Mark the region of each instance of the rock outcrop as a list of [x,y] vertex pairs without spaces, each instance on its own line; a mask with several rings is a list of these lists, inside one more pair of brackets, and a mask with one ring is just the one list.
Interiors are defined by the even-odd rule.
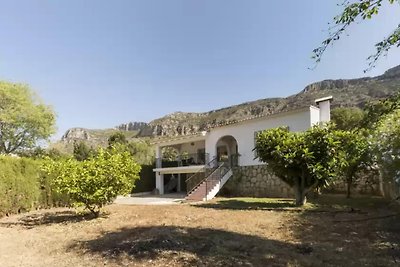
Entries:
[[118,126],[116,128],[123,131],[140,131],[145,128],[148,127],[148,123],[144,122],[128,122],[130,123],[125,123]]
[[67,143],[71,143],[75,141],[87,141],[91,139],[91,137],[89,133],[86,129],[80,128],[72,128],[68,130],[67,130],[65,134],[61,137],[61,141]]

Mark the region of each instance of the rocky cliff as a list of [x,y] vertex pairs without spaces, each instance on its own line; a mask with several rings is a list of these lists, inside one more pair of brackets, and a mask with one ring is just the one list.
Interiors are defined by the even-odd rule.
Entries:
[[325,96],[330,95],[334,96],[333,107],[344,106],[363,106],[366,102],[383,98],[393,94],[400,90],[400,65],[387,71],[382,75],[375,77],[368,77],[352,79],[326,80],[314,83],[307,86],[297,94],[284,98],[270,98],[253,101],[204,113],[189,113],[177,112],[152,121],[139,132],[139,136],[167,136],[191,134],[200,131],[205,130],[214,125],[239,120],[247,117],[272,114],[313,104],[315,99]]
[[[284,98],[268,98],[244,103],[237,105],[201,113],[194,113],[176,112],[154,120],[148,123],[140,122],[131,122],[117,126],[116,129],[122,130],[128,132],[134,132],[137,137],[170,136],[191,134],[201,131],[218,124],[234,121],[253,116],[271,114],[298,108],[312,104],[316,98],[330,95],[334,96],[333,107],[344,106],[363,106],[366,102],[384,98],[400,91],[400,66],[397,66],[376,77],[368,77],[352,79],[326,80],[314,83],[307,86],[297,94]],[[64,141],[79,139],[91,139],[91,133],[84,130],[80,129],[72,132],[68,131],[63,138]]]
[[148,126],[148,123],[144,122],[131,122],[127,123],[121,124],[116,127],[116,129],[124,131],[140,131]]
[[82,140],[87,141],[91,138],[88,130],[83,128],[72,128],[68,130],[67,130],[65,134],[61,137],[61,141],[68,143],[71,143],[78,140]]

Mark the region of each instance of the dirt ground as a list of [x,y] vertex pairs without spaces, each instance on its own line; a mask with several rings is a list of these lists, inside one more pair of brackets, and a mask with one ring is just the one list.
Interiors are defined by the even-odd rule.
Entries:
[[32,212],[0,219],[0,266],[186,266],[400,266],[400,219],[398,206],[376,198],[361,199],[350,202],[338,196],[323,197],[303,210],[293,207],[288,200],[270,202],[257,199],[217,199],[207,204],[199,205],[141,206],[111,205],[106,208],[108,215],[95,219],[79,216],[69,209],[56,209]]

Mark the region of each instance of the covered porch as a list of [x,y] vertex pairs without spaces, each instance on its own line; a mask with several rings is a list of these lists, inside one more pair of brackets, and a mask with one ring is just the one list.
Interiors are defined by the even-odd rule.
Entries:
[[206,131],[198,134],[189,136],[181,136],[173,138],[168,138],[160,139],[154,142],[156,155],[156,168],[152,170],[156,173],[156,188],[159,194],[174,193],[187,193],[186,180],[195,173],[204,172],[205,166],[209,161],[209,156],[205,151]]

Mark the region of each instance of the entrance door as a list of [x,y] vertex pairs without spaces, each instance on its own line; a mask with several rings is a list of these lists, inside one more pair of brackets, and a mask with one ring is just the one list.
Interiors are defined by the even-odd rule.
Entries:
[[229,159],[228,153],[228,149],[227,146],[218,146],[217,149],[217,160],[220,162],[227,162]]

